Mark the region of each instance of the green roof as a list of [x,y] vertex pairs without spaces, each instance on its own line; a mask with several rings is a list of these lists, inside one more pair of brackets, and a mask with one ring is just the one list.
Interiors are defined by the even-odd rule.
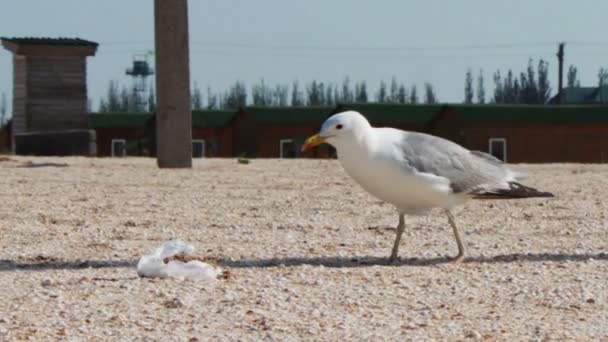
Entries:
[[[107,128],[114,127],[118,128],[141,127],[145,126],[146,122],[152,117],[151,113],[91,113],[88,115],[88,119],[90,127],[97,128],[102,127]],[[235,114],[231,111],[192,111],[192,123],[193,127],[216,127],[225,126],[232,118]]]
[[[338,106],[342,110],[356,110],[363,114],[373,124],[410,123],[419,124],[423,124],[427,122],[441,109],[442,105],[420,105],[398,104],[375,104],[351,103]],[[336,107],[246,107],[245,112],[252,116],[257,123],[298,124],[303,123],[320,124],[336,110]]]
[[297,124],[307,123],[312,124],[321,124],[333,111],[335,107],[320,107],[247,107],[244,109],[246,113],[252,116],[257,123]]
[[608,106],[592,105],[448,105],[448,108],[452,110],[460,118],[466,122],[501,123],[587,123],[608,122]]
[[[594,87],[567,87],[563,89],[564,99],[564,104],[608,104],[608,85],[605,85],[601,87],[596,86]],[[555,104],[559,104],[559,95],[555,95],[548,103]]]
[[574,87],[564,88],[565,98],[566,103],[608,103],[608,86],[603,86],[601,87]]
[[[434,118],[436,114],[444,110],[455,113],[464,122],[475,123],[608,123],[608,105],[474,105],[454,104],[438,105],[386,104],[366,104],[352,103],[339,106],[340,110],[356,110],[363,114],[374,125],[407,124],[417,124],[424,125]],[[264,124],[320,124],[335,111],[336,107],[246,107],[245,112],[253,117],[256,122]],[[151,117],[151,113],[91,113],[88,117],[90,126],[94,128],[101,127],[143,127]],[[230,111],[192,111],[192,123],[194,127],[221,127],[229,124],[236,113]]]
[[214,127],[225,126],[234,117],[235,113],[234,111],[223,111],[216,110],[212,111],[193,111],[192,124],[193,126],[198,127],[212,126]]
[[342,105],[343,110],[354,110],[359,112],[365,116],[372,124],[393,124],[397,123],[424,124],[431,120],[435,114],[439,112],[443,106],[438,104],[430,105],[398,104],[351,103]]
[[143,127],[145,124],[151,117],[151,113],[123,113],[111,112],[109,113],[92,113],[88,114],[89,126],[95,128],[101,127],[108,128],[120,128]]
[[62,37],[60,38],[38,37],[0,37],[1,41],[6,41],[17,44],[26,45],[69,45],[73,46],[76,45],[97,46],[98,43],[90,41],[85,40],[80,38],[66,38]]

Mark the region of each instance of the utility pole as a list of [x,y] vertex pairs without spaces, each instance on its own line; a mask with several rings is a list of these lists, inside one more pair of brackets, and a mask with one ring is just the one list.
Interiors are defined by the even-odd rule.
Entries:
[[187,0],[154,0],[155,48],[157,105],[156,110],[156,141],[157,163],[159,168],[192,168],[192,122],[190,92],[188,19]]
[[563,71],[564,53],[564,49],[565,43],[561,42],[563,43],[559,43],[557,55],[558,59],[558,96],[559,104],[563,104],[564,102],[563,85]]

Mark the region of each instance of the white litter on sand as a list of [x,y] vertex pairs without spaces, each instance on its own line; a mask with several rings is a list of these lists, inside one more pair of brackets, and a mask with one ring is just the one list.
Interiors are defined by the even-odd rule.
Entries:
[[165,278],[169,277],[180,278],[213,279],[217,279],[222,273],[221,268],[199,260],[182,260],[192,255],[194,248],[190,245],[178,239],[174,239],[164,243],[150,254],[143,256],[139,261],[137,267],[137,272],[140,277],[152,277]]

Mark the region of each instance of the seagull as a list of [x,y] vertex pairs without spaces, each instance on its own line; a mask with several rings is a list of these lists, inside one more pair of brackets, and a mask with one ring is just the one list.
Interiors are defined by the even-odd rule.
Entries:
[[405,215],[425,215],[430,209],[439,208],[444,211],[451,226],[458,248],[458,254],[451,260],[458,262],[464,258],[465,251],[454,216],[451,210],[473,198],[508,198],[553,197],[553,194],[522,185],[518,181],[526,176],[510,169],[498,159],[484,152],[469,150],[448,140],[428,134],[385,127],[373,127],[363,115],[355,111],[345,111],[331,116],[322,125],[319,133],[308,138],[302,147],[303,152],[322,143],[328,143],[336,149],[338,159],[346,172],[353,179],[365,190],[379,199],[395,206],[399,215],[399,221],[389,262],[393,263],[397,260],[400,241],[405,228]]

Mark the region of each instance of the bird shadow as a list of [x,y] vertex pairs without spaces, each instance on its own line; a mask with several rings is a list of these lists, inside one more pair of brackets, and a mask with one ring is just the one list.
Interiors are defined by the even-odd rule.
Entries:
[[[286,266],[321,266],[329,268],[355,268],[377,266],[433,266],[452,263],[452,259],[448,257],[414,258],[400,258],[391,264],[386,257],[364,256],[342,257],[327,257],[291,257],[236,260],[228,259],[216,259],[220,266],[228,268],[268,268]],[[96,269],[107,268],[135,268],[138,260],[76,260],[68,261],[46,257],[23,261],[17,261],[5,259],[0,259],[0,272],[20,270],[31,271]],[[515,253],[490,256],[475,256],[467,257],[459,263],[466,264],[486,264],[540,262],[582,262],[594,260],[608,261],[608,253],[586,253],[582,254],[562,253]]]
[[66,163],[46,162],[39,162],[41,163],[28,161],[21,165],[17,166],[19,168],[30,168],[51,167],[67,167],[70,166]]
[[124,268],[135,267],[138,261],[134,260],[76,260],[68,261],[46,257],[42,258],[38,257],[32,260],[20,261],[16,261],[4,259],[0,259],[0,272],[4,271],[23,270],[37,271],[52,270],[76,270],[92,268],[94,269],[105,268]]
[[[452,259],[448,257],[414,258],[400,258],[392,263],[385,257],[363,256],[361,257],[293,257],[277,258],[242,260],[219,260],[220,265],[231,268],[265,268],[283,266],[302,266],[306,265],[315,266],[321,266],[331,268],[351,268],[377,266],[432,266],[452,263]],[[491,256],[477,256],[467,257],[459,263],[470,264],[489,264],[523,262],[582,262],[592,260],[601,260],[608,261],[608,253],[586,254],[552,253],[529,253],[525,254],[517,253],[512,254],[507,254]]]

